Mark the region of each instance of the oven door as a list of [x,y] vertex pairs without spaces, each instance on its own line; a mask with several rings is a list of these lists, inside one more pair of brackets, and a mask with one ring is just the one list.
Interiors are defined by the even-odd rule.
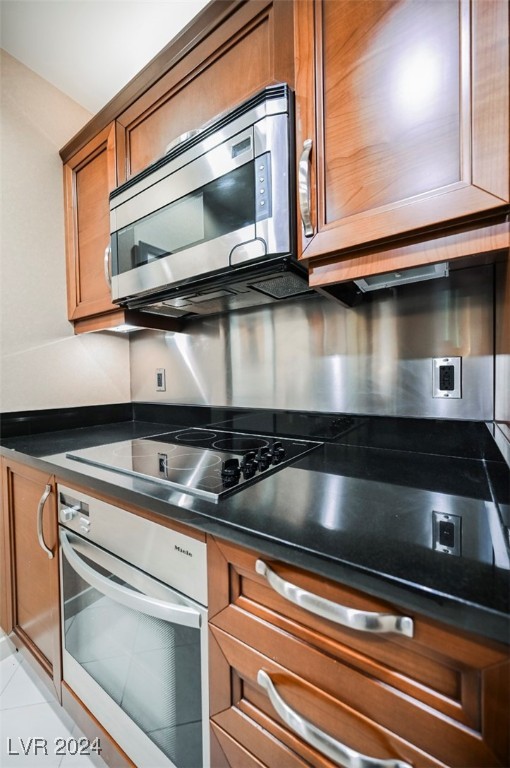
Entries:
[[208,731],[207,612],[205,608],[77,535],[60,528],[62,590],[63,678],[137,766],[174,766],[178,768],[195,768],[209,765]]

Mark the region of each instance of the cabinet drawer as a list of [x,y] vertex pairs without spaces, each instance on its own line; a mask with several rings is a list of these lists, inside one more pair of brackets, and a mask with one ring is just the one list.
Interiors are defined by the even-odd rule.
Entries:
[[[217,668],[225,664],[232,679],[233,701],[218,711],[213,707],[213,723],[241,743],[264,764],[271,767],[311,765],[331,768],[341,763],[327,757],[307,742],[306,736],[300,737],[280,718],[259,681],[260,670],[267,674],[279,696],[293,712],[348,749],[376,760],[398,759],[412,766],[468,766],[469,762],[439,761],[390,730],[378,724],[318,685],[314,672],[310,674],[309,659],[305,647],[299,648],[304,655],[300,663],[301,673],[291,670],[279,663],[280,659],[270,658],[237,639],[213,627],[210,647],[212,667]],[[341,686],[344,674],[350,671],[331,659],[322,659],[326,673]],[[479,766],[493,764],[480,762],[478,755],[470,765]],[[410,729],[415,735],[416,727],[415,721]]]
[[257,722],[239,712],[235,717],[236,723],[230,728],[240,736],[240,740],[234,738],[229,730],[225,730],[214,722],[211,723],[211,768],[262,768],[271,764],[276,765],[280,768],[307,768],[310,764],[267,731],[262,729]]
[[[215,594],[210,596],[210,618],[213,625],[286,668],[290,674],[300,675],[304,669],[308,681],[339,701],[451,765],[504,765],[508,754],[508,650],[495,644],[482,642],[420,616],[410,616],[414,625],[413,637],[362,632],[345,627],[315,615],[279,595],[256,570],[257,554],[233,545],[215,541],[209,550],[209,566],[224,577],[215,579]],[[271,570],[287,582],[339,604],[353,609],[403,616],[404,612],[398,607],[285,564],[266,561]]]

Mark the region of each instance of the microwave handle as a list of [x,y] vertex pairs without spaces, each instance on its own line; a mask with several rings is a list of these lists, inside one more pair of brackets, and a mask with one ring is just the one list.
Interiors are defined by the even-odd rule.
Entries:
[[304,234],[307,237],[311,237],[314,233],[311,217],[310,188],[310,155],[312,148],[312,139],[306,139],[303,144],[303,148],[298,167],[298,187],[300,211]]
[[201,628],[201,614],[191,607],[182,606],[158,599],[130,589],[116,583],[99,573],[84,561],[74,550],[66,532],[60,529],[60,542],[62,550],[69,563],[79,576],[85,580],[88,584],[109,598],[127,607],[153,617],[194,628]]
[[112,253],[110,244],[108,244],[104,252],[104,272],[106,283],[111,290],[112,281],[111,283],[111,253]]

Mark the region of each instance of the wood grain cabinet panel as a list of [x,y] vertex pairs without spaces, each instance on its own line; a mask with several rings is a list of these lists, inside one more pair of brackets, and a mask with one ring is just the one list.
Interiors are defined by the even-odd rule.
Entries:
[[293,41],[292,32],[293,4],[284,0],[269,2],[253,1],[243,4],[220,26],[214,29],[203,41],[180,60],[151,88],[121,115],[118,120],[124,135],[118,146],[125,146],[125,166],[119,161],[120,180],[135,174],[163,155],[169,142],[185,132],[199,128],[217,115],[229,109],[272,82],[281,81],[293,83]]
[[[327,693],[315,683],[310,681],[306,652],[301,661],[302,674],[298,674],[275,662],[274,657],[259,653],[249,645],[213,627],[211,631],[215,641],[228,662],[235,686],[240,691],[229,708],[213,715],[213,722],[242,743],[246,743],[245,731],[249,730],[242,722],[242,716],[266,731],[269,744],[259,746],[250,739],[250,743],[255,755],[267,766],[281,766],[279,753],[285,753],[281,746],[277,752],[271,744],[270,735],[285,746],[293,759],[288,758],[288,765],[299,765],[300,759],[304,764],[334,766],[340,764],[326,757],[295,736],[293,732],[285,727],[257,682],[259,670],[266,672],[270,677],[279,695],[297,716],[316,726],[323,732],[355,752],[377,760],[400,759],[414,766],[442,766],[454,764],[435,760],[394,733],[352,707],[344,705],[341,698]],[[333,670],[330,663],[328,671],[340,688],[343,683],[344,669],[336,663]],[[214,649],[210,661],[215,659]],[[276,642],[282,638],[274,637]]]
[[69,319],[75,321],[119,309],[111,301],[111,293],[105,277],[105,250],[110,241],[109,212],[109,193],[116,185],[115,125],[112,123],[64,165],[64,182],[66,213],[66,232],[68,315]]
[[[252,753],[266,765],[299,765],[302,759],[313,765],[334,765],[289,730],[275,713],[264,691],[256,681],[259,668],[270,675],[283,699],[300,715],[354,750],[380,759],[399,758],[415,766],[504,766],[508,762],[509,649],[471,636],[413,614],[414,636],[380,635],[348,629],[309,612],[281,597],[255,569],[257,554],[216,540],[209,545],[210,580],[215,586],[210,595],[211,657],[212,682],[210,711],[221,741],[226,739],[221,730],[253,752],[252,740],[259,728],[267,734],[266,755],[259,750]],[[287,565],[269,562],[269,566],[285,581],[336,603],[358,610],[405,616],[403,609]]]
[[495,0],[445,0],[436,3],[425,0],[339,0],[335,2],[299,0],[296,4],[296,46],[297,141],[298,153],[306,138],[313,139],[311,167],[313,235],[302,239],[302,253],[307,259],[348,252],[370,244],[394,241],[410,234],[448,227],[468,219],[479,220],[496,211],[508,211],[509,193],[508,130],[508,4]]
[[[16,643],[20,642],[30,652],[38,667],[45,672],[56,695],[60,698],[61,667],[60,662],[60,622],[57,536],[56,495],[54,478],[44,473],[4,459],[2,465],[2,535],[5,555],[6,601],[2,623],[6,632],[11,633]],[[42,499],[45,499],[41,512],[43,540],[46,546],[52,553],[52,558],[42,549],[38,536],[38,514]]]

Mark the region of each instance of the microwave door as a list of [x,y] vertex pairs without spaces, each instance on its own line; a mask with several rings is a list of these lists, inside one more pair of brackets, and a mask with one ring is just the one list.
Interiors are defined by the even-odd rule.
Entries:
[[[256,240],[256,199],[256,170],[251,139],[242,139],[246,149],[230,160],[230,170],[214,177],[216,165],[222,171],[228,163],[214,150],[114,209],[111,218],[115,226],[133,216],[138,217],[117,229],[112,236],[112,296],[115,301],[170,285],[181,284],[228,269],[231,264],[230,254],[242,243],[249,243]],[[249,249],[249,258],[265,256],[266,245],[261,241],[254,249]],[[148,207],[150,212],[142,216],[137,215]],[[149,202],[144,199],[148,194],[151,198]],[[190,186],[194,187],[181,195]]]

